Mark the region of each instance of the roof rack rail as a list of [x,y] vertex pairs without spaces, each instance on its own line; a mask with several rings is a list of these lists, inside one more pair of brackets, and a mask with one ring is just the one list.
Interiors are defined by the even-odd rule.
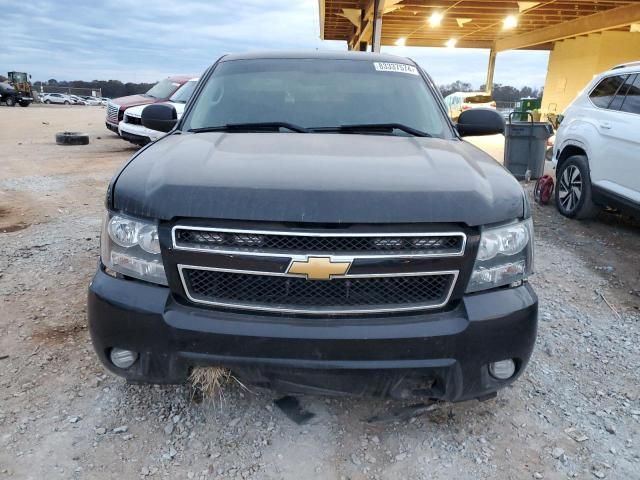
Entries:
[[615,66],[610,69],[612,70],[620,69],[624,68],[640,66],[640,60],[638,61],[634,61],[621,64]]

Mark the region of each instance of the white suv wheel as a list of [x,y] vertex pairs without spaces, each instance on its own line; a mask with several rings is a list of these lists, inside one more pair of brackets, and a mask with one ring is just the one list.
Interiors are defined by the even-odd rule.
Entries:
[[567,217],[572,218],[585,219],[593,216],[598,212],[598,207],[592,202],[591,185],[587,156],[575,155],[562,162],[556,174],[557,186],[555,193],[556,206],[561,214]]
[[573,211],[578,204],[582,194],[582,178],[579,169],[574,165],[569,165],[564,171],[559,182],[559,198],[561,203],[565,210],[569,211]]

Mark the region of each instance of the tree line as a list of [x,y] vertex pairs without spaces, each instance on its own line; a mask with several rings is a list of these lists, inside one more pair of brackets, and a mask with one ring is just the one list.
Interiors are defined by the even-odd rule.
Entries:
[[[519,88],[507,85],[503,85],[498,83],[494,83],[492,95],[495,101],[508,102],[515,102],[521,98],[530,97],[538,98],[542,96],[543,92],[543,88],[534,88],[526,86]],[[458,80],[450,84],[438,86],[444,98],[445,97],[455,92],[460,92],[475,91],[470,83]],[[477,91],[486,91],[486,84],[482,84]]]
[[[55,79],[50,79],[45,82],[37,81],[32,85],[39,91],[41,85],[53,87],[93,89],[101,89],[103,97],[115,98],[130,95],[144,93],[150,89],[155,83],[136,83],[130,82],[124,83],[118,80],[103,80],[83,81],[79,80],[69,81],[58,81]],[[513,102],[525,97],[532,97],[537,98],[542,96],[543,88],[534,88],[526,86],[519,88],[511,86],[494,83],[492,98],[496,101],[509,102]],[[473,86],[469,83],[458,80],[452,83],[438,86],[444,98],[454,92],[474,91]],[[485,85],[481,84],[478,90],[485,91]],[[0,74],[0,81],[4,81],[7,79]]]

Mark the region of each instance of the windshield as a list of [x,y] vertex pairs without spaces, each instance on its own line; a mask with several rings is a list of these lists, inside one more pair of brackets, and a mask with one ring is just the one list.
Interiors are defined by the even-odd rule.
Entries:
[[276,122],[284,122],[309,129],[361,124],[400,124],[436,137],[450,137],[451,133],[436,100],[423,79],[414,68],[401,65],[393,68],[388,66],[399,65],[360,60],[306,59],[257,59],[230,61],[220,63],[195,101],[195,105],[183,125],[183,130],[202,129],[233,124]]
[[191,96],[197,84],[197,80],[190,80],[181,87],[171,96],[169,100],[173,102],[180,103],[186,103]]
[[174,82],[169,79],[165,79],[155,84],[151,89],[146,92],[146,95],[156,98],[163,99],[169,98],[169,97],[181,84]]
[[12,72],[8,75],[10,75],[10,80],[16,83],[26,83],[27,81],[27,74],[22,72]]

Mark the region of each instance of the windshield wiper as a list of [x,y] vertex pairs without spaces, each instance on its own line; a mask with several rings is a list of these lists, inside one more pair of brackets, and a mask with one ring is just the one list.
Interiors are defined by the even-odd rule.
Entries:
[[206,127],[190,129],[187,131],[196,133],[205,132],[214,132],[218,131],[233,132],[240,132],[265,131],[269,132],[278,131],[282,128],[299,133],[308,133],[309,130],[300,126],[286,122],[255,122],[251,123],[242,123],[228,124],[217,126]]
[[383,131],[393,133],[394,130],[399,130],[413,136],[422,137],[431,137],[432,135],[405,125],[398,123],[377,123],[375,124],[357,124],[341,125],[337,127],[322,127],[309,129],[314,132],[340,132],[351,133],[364,132],[363,133]]

